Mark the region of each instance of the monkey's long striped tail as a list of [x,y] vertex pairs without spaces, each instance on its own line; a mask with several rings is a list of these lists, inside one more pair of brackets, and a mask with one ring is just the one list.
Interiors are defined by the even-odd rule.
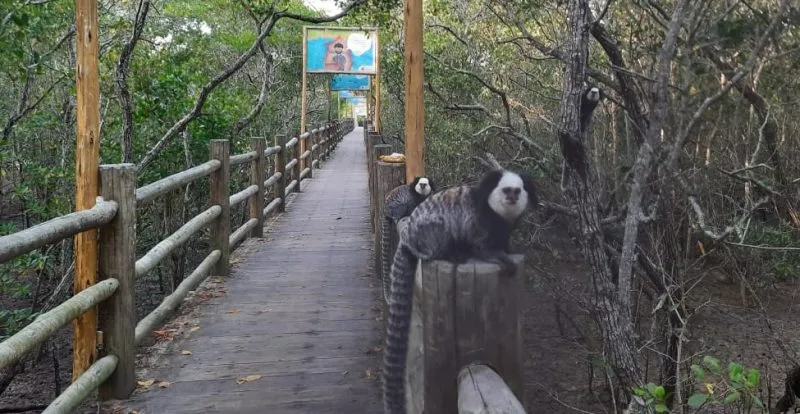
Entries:
[[383,372],[384,414],[406,414],[405,385],[405,374],[413,295],[413,286],[417,263],[417,259],[401,240],[396,250],[391,270],[391,289],[389,299],[389,310],[386,345],[384,353]]
[[384,298],[387,303],[389,303],[391,288],[390,270],[391,262],[391,258],[394,253],[388,251],[390,245],[392,220],[388,217],[384,215],[382,222],[381,238],[380,242],[381,260],[381,274]]

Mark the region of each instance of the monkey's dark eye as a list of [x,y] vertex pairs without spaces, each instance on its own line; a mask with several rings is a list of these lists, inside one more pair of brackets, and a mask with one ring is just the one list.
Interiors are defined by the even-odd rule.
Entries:
[[521,189],[519,188],[515,188],[514,190],[514,194],[517,195],[519,195],[521,191]]
[[502,189],[503,193],[508,194],[510,193],[511,189],[507,187],[506,187]]

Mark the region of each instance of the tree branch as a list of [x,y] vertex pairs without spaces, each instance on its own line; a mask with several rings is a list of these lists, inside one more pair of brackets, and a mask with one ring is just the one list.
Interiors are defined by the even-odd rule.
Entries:
[[119,96],[123,122],[122,129],[121,145],[123,152],[123,163],[129,163],[133,161],[133,102],[129,90],[127,82],[127,77],[130,61],[132,57],[133,51],[143,31],[151,3],[150,0],[140,0],[138,4],[131,35],[127,42],[123,45],[115,71],[116,75],[116,84]]
[[355,0],[348,4],[338,15],[323,17],[306,16],[286,11],[276,12],[271,14],[265,26],[254,41],[250,48],[228,67],[214,77],[203,86],[191,110],[173,125],[156,143],[145,155],[137,166],[137,174],[141,173],[160,153],[171,139],[185,128],[194,119],[199,116],[203,107],[211,92],[244,66],[255,54],[264,40],[271,32],[279,20],[284,18],[312,23],[321,23],[335,21],[346,15],[356,7],[366,2],[366,0]]

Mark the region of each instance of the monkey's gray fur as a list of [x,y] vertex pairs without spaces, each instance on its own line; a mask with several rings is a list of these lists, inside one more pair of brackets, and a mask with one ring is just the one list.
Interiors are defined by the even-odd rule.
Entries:
[[382,229],[380,242],[382,255],[381,260],[381,274],[383,287],[384,299],[388,302],[389,298],[390,284],[389,278],[391,254],[385,250],[390,244],[391,226],[396,225],[399,220],[410,215],[417,206],[435,190],[432,182],[429,178],[417,176],[412,183],[399,186],[391,190],[385,197],[385,202],[384,215],[382,219]]
[[423,201],[408,217],[408,225],[402,228],[390,273],[391,285],[387,331],[387,340],[384,354],[383,373],[384,414],[406,414],[405,387],[406,356],[412,305],[413,282],[418,260],[448,260],[459,263],[466,261],[469,257],[500,264],[504,275],[515,274],[516,266],[507,255],[510,236],[524,210],[530,205],[536,205],[537,199],[531,180],[511,171],[498,169],[486,173],[477,185],[453,187],[434,194]]

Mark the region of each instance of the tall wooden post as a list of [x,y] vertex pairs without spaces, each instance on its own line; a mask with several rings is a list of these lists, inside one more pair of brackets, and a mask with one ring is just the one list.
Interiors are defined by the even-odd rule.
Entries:
[[[99,191],[99,113],[99,48],[98,44],[99,34],[97,6],[97,0],[76,0],[76,119],[77,123],[76,152],[76,191],[75,210],[80,211],[94,207]],[[96,358],[97,314],[95,309],[91,309],[73,321],[73,381],[86,371]],[[98,267],[98,253],[97,230],[90,230],[76,235],[74,240],[75,266],[73,293],[76,294],[96,283]]]
[[425,176],[424,155],[424,99],[423,91],[424,79],[423,56],[423,0],[404,0],[404,46],[405,69],[404,74],[405,98],[405,133],[406,181],[411,184],[415,176]]
[[220,168],[211,175],[210,196],[209,205],[218,205],[222,208],[222,212],[211,224],[210,228],[211,246],[212,250],[220,250],[221,255],[212,272],[216,276],[224,276],[228,275],[230,246],[229,244],[230,226],[229,189],[230,151],[229,141],[220,139],[211,140],[211,150],[210,159],[215,159],[221,162]]
[[250,176],[250,184],[259,186],[256,194],[250,197],[249,202],[250,218],[256,218],[259,222],[251,232],[251,237],[263,237],[264,216],[263,212],[264,206],[265,190],[264,183],[266,178],[265,169],[265,159],[264,155],[266,144],[264,138],[257,137],[251,139],[251,149],[256,152],[257,156],[252,162]]
[[119,280],[119,286],[116,291],[110,298],[99,305],[99,321],[104,340],[103,354],[118,356],[117,366],[113,373],[99,388],[100,400],[127,399],[136,387],[135,372],[135,358],[136,354],[135,337],[136,316],[135,297],[135,244],[136,204],[135,196],[136,176],[136,168],[134,164],[128,164],[106,165],[100,167],[101,192],[104,199],[116,201],[118,206],[117,212],[113,220],[100,230],[100,275],[103,280],[112,278]]
[[286,147],[286,135],[277,135],[275,138],[275,145],[281,147],[276,156],[273,173],[279,173],[282,175],[273,186],[273,197],[277,198],[281,198],[281,203],[279,204],[278,211],[283,213],[285,210],[285,188],[287,180],[286,174],[287,174],[285,167],[286,163],[286,156],[287,152]]

